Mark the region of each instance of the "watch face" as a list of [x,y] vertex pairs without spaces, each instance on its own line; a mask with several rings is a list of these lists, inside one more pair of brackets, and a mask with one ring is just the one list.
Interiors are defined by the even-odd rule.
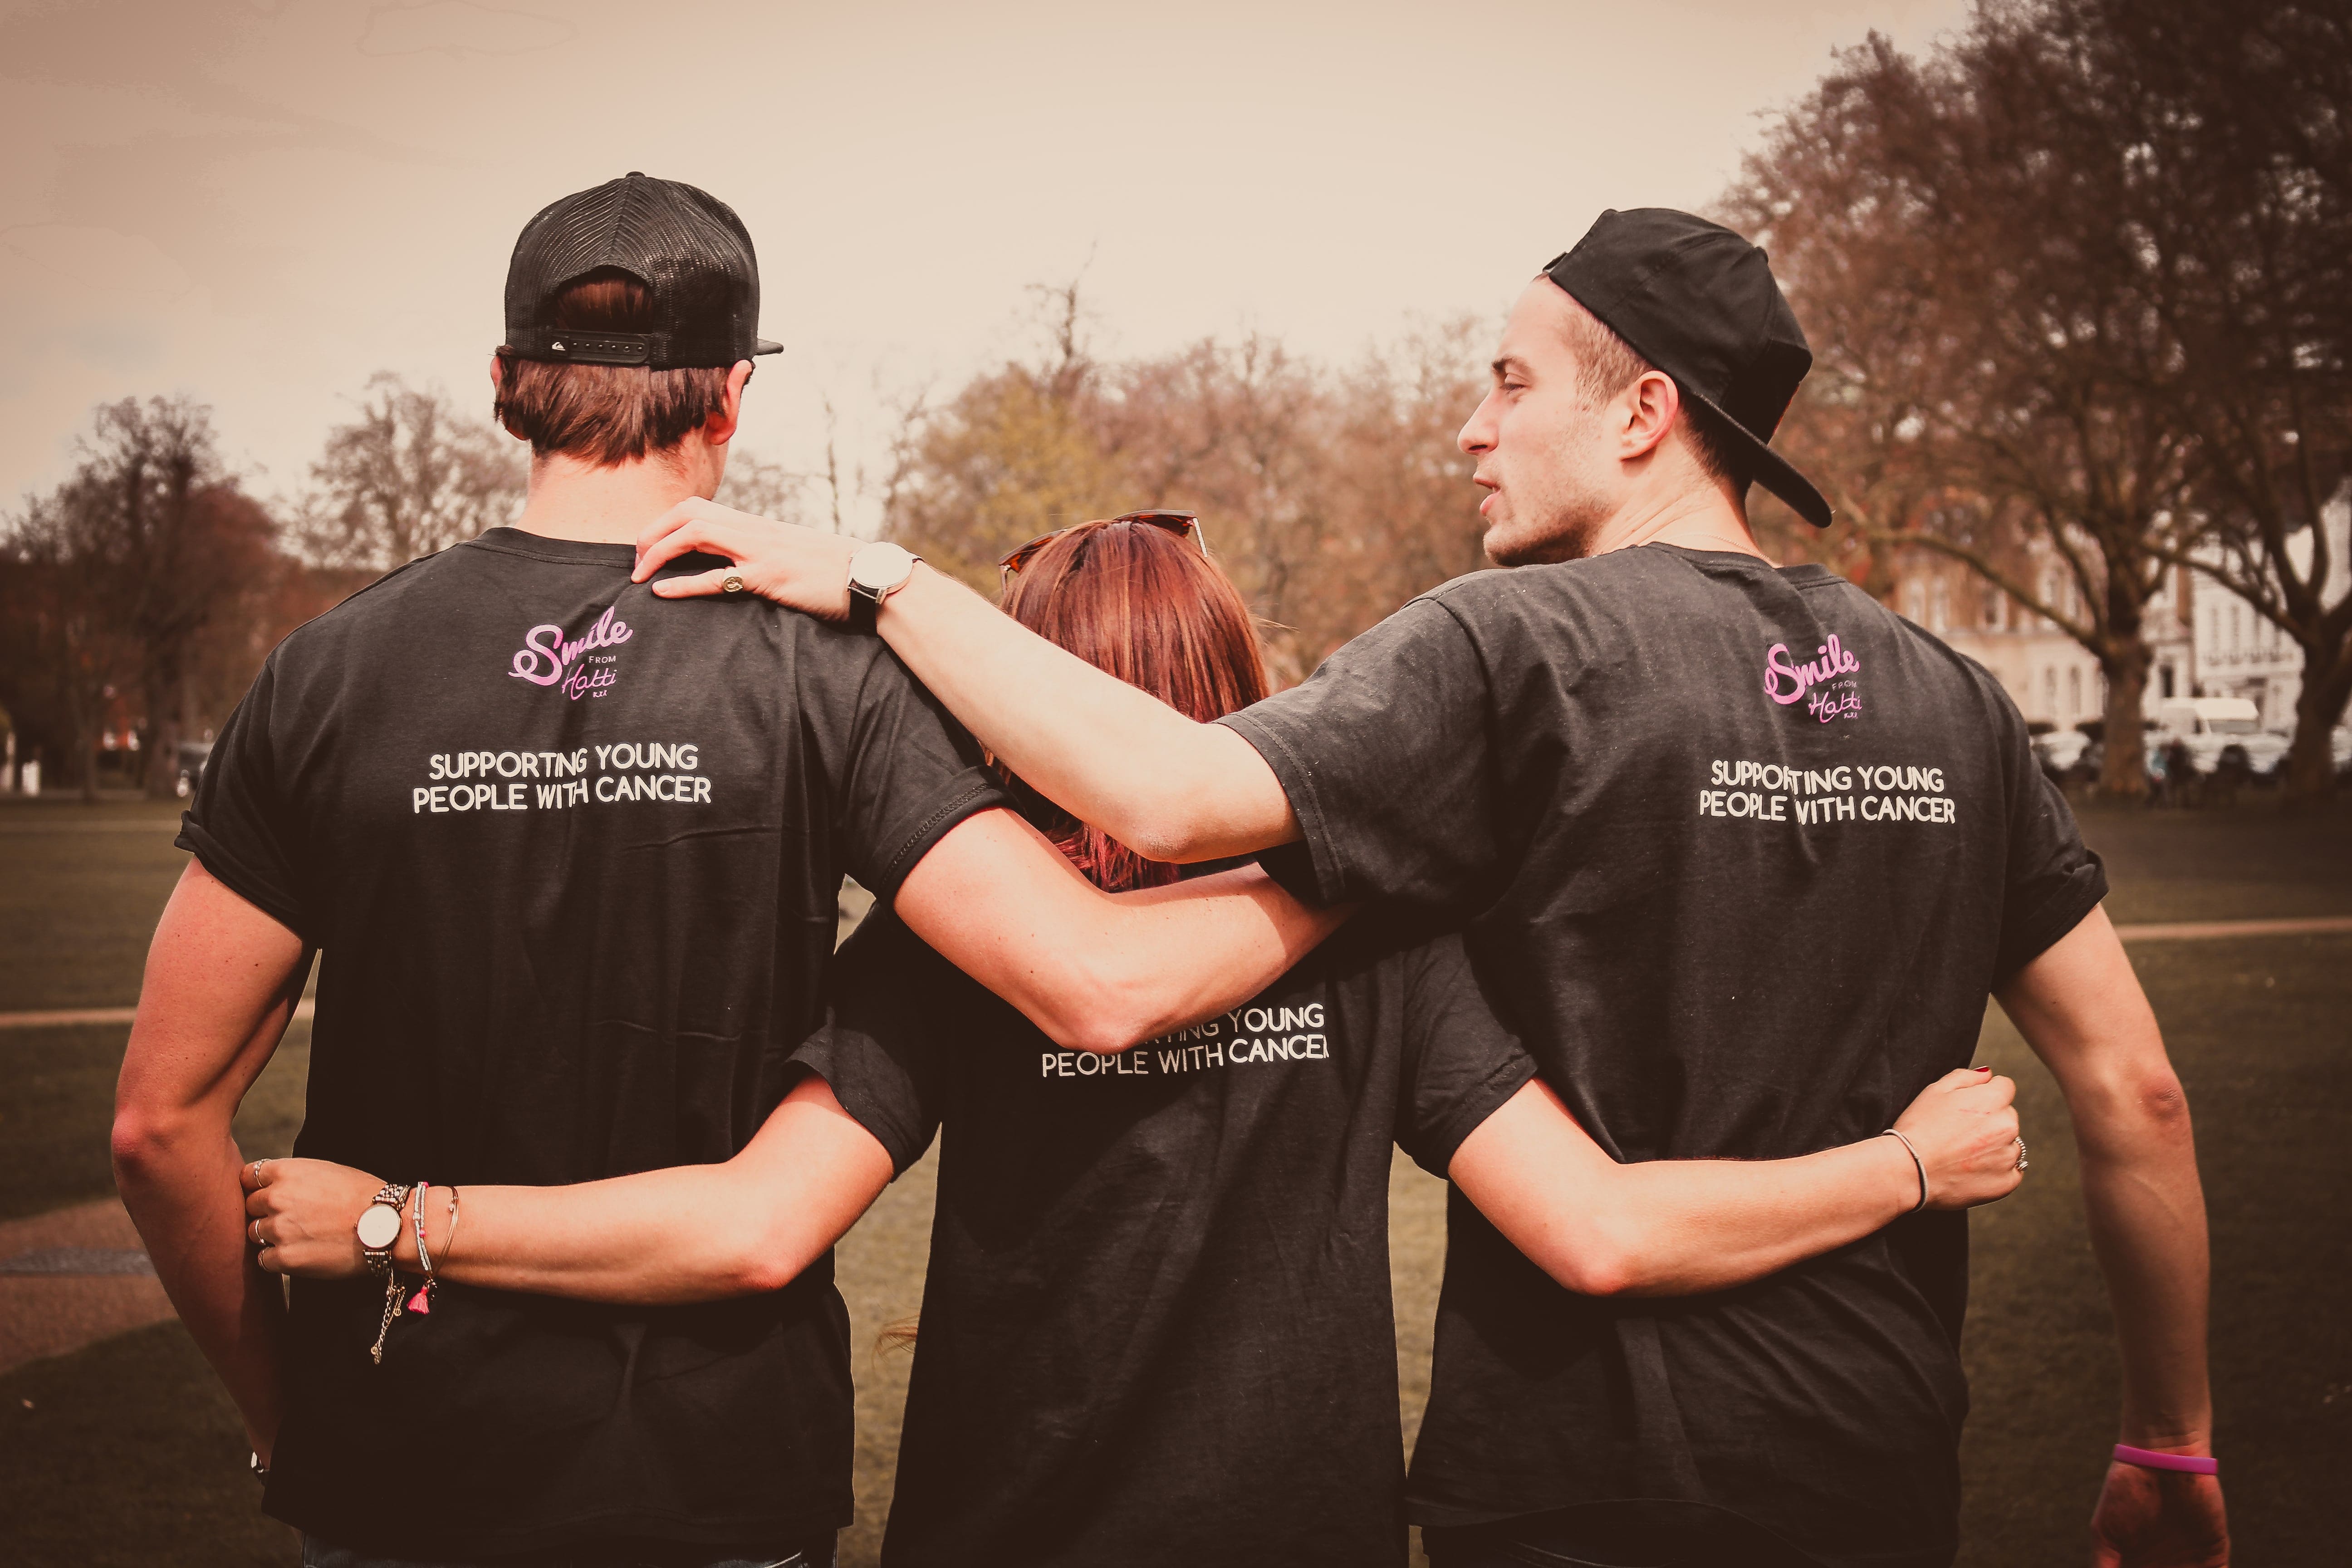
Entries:
[[372,1250],[381,1250],[391,1246],[398,1237],[402,1222],[400,1211],[387,1205],[376,1204],[364,1210],[357,1224],[357,1235],[363,1247]]
[[901,584],[910,573],[916,558],[901,546],[887,542],[879,542],[864,547],[851,560],[851,580],[859,586],[872,590],[890,590]]

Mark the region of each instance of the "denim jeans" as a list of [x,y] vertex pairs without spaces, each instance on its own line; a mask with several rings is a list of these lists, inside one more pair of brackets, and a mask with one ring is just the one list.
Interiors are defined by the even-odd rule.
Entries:
[[[606,1549],[584,1549],[574,1555],[558,1552],[485,1562],[463,1562],[383,1557],[346,1549],[305,1534],[302,1557],[303,1568],[634,1568],[634,1560],[624,1551],[618,1553]],[[734,1555],[708,1559],[690,1558],[675,1546],[660,1549],[659,1560],[646,1559],[657,1568],[674,1568],[690,1561],[696,1568],[834,1568],[834,1542],[829,1537],[819,1543],[807,1543],[796,1551],[751,1557]]]

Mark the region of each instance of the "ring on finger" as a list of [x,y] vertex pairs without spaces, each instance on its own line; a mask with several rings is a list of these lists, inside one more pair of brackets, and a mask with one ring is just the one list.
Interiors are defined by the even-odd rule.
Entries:
[[265,1242],[260,1233],[260,1220],[257,1218],[249,1222],[248,1230],[249,1237],[255,1246],[266,1247],[268,1244]]
[[745,579],[739,574],[730,574],[722,580],[720,586],[723,592],[730,594],[738,594],[745,590]]
[[2018,1150],[2015,1168],[2021,1173],[2027,1171],[2030,1163],[2027,1155],[2027,1146],[2021,1136],[2015,1139]]

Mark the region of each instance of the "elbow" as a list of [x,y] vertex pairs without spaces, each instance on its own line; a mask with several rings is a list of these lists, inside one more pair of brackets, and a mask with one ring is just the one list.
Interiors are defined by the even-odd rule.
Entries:
[[1578,1295],[1604,1299],[1638,1294],[1644,1283],[1639,1258],[1618,1247],[1604,1245],[1580,1248],[1556,1275],[1559,1283]]
[[1106,952],[1095,955],[1071,976],[1071,983],[1032,1019],[1060,1049],[1106,1056],[1120,1054],[1162,1032],[1161,998],[1150,983],[1147,967],[1136,963],[1129,954]]
[[808,1262],[780,1252],[769,1252],[759,1256],[730,1259],[713,1294],[730,1297],[771,1294],[784,1289],[804,1271]]
[[1580,1296],[1606,1299],[1643,1293],[1655,1283],[1649,1273],[1650,1259],[1642,1249],[1637,1237],[1603,1219],[1596,1218],[1570,1231],[1547,1270],[1562,1287]]
[[112,1124],[110,1143],[111,1163],[119,1185],[132,1185],[153,1178],[171,1162],[175,1152],[184,1143],[187,1132],[186,1119],[136,1106],[119,1106]]

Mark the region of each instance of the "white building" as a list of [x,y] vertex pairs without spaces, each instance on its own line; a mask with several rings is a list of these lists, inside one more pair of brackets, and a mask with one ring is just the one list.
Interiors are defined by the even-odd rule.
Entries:
[[[2001,683],[2027,720],[2066,729],[2104,713],[2105,682],[2095,657],[2043,616],[2029,612],[1959,563],[1920,550],[1900,560],[1893,608],[1986,667]],[[2069,574],[2053,561],[2040,566],[2039,592],[2069,616],[2079,611],[2079,592]]]
[[[2201,574],[2197,576],[2191,626],[2194,695],[2243,697],[2256,702],[2264,729],[2292,733],[2300,690],[2303,657],[2301,648],[2273,623],[2217,581]],[[2321,591],[2323,605],[2337,605],[2352,586],[2352,501],[2342,491],[2320,513],[2330,552],[2330,571]],[[2289,555],[2299,575],[2309,571],[2313,535],[2306,530],[2288,539]]]

